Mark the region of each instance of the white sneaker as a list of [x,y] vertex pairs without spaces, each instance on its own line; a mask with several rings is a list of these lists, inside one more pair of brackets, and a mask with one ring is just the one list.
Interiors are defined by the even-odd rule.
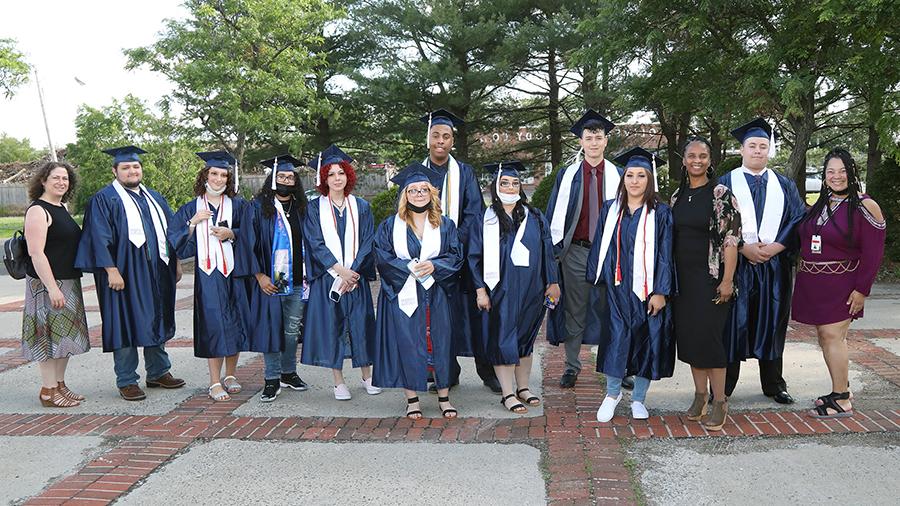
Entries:
[[369,395],[377,395],[382,393],[382,388],[372,385],[372,376],[367,380],[361,380],[362,385],[365,387],[366,391]]
[[606,396],[603,401],[597,412],[597,422],[609,422],[614,416],[616,407],[622,398],[621,391],[618,396],[614,398]]
[[648,419],[649,415],[648,411],[643,403],[638,401],[633,401],[631,404],[632,418],[640,420]]
[[334,396],[336,400],[350,400],[352,397],[350,391],[346,385],[342,383],[342,384],[338,385],[334,387]]

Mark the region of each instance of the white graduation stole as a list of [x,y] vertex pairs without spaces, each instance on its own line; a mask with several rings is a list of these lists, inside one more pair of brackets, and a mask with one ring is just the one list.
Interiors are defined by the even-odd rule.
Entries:
[[[488,207],[483,218],[483,280],[492,291],[500,279],[500,254],[499,249],[500,241],[499,220],[492,208]],[[517,230],[510,255],[513,265],[520,267],[528,267],[530,262],[530,252],[521,241],[525,230],[528,217],[528,209],[524,207],[525,215]]]
[[[123,204],[126,217],[129,241],[136,247],[140,247],[145,244],[146,238],[140,213],[137,205],[118,180],[113,180],[112,185]],[[143,184],[139,184],[139,189],[145,196],[151,211],[150,213],[156,237],[156,242],[159,256],[166,265],[169,261],[168,249],[166,240],[167,220],[163,210]]]
[[[572,193],[572,181],[582,165],[583,160],[579,157],[565,169],[559,187],[550,225],[551,238],[553,245],[558,245],[565,236],[565,227],[570,200]],[[603,201],[615,198],[621,178],[615,165],[608,160],[604,160],[603,183]],[[589,177],[585,173],[582,177]]]
[[[345,267],[349,268],[355,260],[358,249],[359,226],[358,219],[358,204],[355,196],[351,194],[345,197],[349,220],[345,227],[343,247],[338,236],[336,216],[330,196],[318,197],[320,226],[326,246],[338,261]],[[331,267],[328,271],[336,280],[339,276]]]
[[[427,218],[424,223],[419,260],[426,260],[439,255],[441,247],[440,226],[433,227]],[[417,278],[410,272],[398,296],[398,304],[400,309],[410,318],[418,307],[418,293],[416,287]],[[399,215],[395,215],[392,232],[392,239],[395,252],[398,258],[405,260],[412,260],[408,250],[407,235],[408,225]],[[426,290],[430,288],[434,282],[433,276],[421,283]]]
[[731,171],[732,192],[737,200],[741,217],[742,236],[745,243],[773,243],[777,237],[784,212],[784,203],[785,197],[776,174],[771,169],[765,168],[759,175],[767,174],[765,206],[763,210],[761,223],[757,223],[755,206],[751,191],[743,173],[753,173],[743,166]]
[[[232,216],[233,204],[230,198],[223,194],[218,212],[207,220],[195,227],[195,235],[197,247],[196,255],[199,268],[208,276],[215,270],[219,270],[225,277],[229,276],[234,267],[234,260],[233,247],[231,241],[221,241],[211,233],[212,227],[217,226],[218,222],[226,221],[229,227],[233,227]],[[197,211],[209,209],[208,202],[205,197],[197,197],[196,206]]]
[[[460,168],[458,163],[452,155],[448,156],[448,169],[443,181],[441,192],[441,203],[442,215],[449,217],[457,226],[459,219],[460,197]],[[421,164],[430,167],[430,158],[426,158]]]
[[[633,254],[632,291],[641,301],[645,301],[649,294],[653,292],[654,285],[656,233],[655,228],[655,210],[650,210],[645,203],[638,224],[635,245]],[[616,200],[612,203],[603,226],[601,247],[594,282],[597,283],[602,273],[602,268],[613,240],[613,233],[619,220],[620,203]],[[619,285],[620,281],[617,277],[615,285]],[[620,273],[616,272],[616,277]]]

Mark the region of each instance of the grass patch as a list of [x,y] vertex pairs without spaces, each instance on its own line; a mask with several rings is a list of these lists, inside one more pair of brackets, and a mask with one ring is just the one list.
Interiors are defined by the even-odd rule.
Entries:
[[[629,474],[629,479],[634,496],[635,502],[638,506],[647,506],[647,499],[641,487],[638,477],[638,464],[636,460],[626,455],[623,455],[623,463]],[[625,452],[626,441],[620,439],[620,442],[623,446],[622,451]]]
[[22,229],[24,222],[24,216],[18,216],[16,217],[0,217],[0,239],[5,239],[11,237],[15,231]]

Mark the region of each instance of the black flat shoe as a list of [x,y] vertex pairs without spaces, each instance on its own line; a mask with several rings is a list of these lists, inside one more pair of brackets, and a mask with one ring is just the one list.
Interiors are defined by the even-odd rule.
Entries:
[[577,380],[578,374],[577,372],[571,369],[567,369],[562,376],[560,380],[559,386],[562,388],[573,388]]
[[793,404],[795,401],[791,395],[786,391],[781,391],[776,394],[771,396],[770,396],[774,401],[780,404],[784,404],[786,405]]
[[622,388],[626,389],[627,390],[633,390],[634,388],[634,376],[626,376],[622,381]]
[[484,386],[488,387],[493,393],[498,394],[502,393],[502,389],[499,382],[498,378],[491,378],[483,381]]

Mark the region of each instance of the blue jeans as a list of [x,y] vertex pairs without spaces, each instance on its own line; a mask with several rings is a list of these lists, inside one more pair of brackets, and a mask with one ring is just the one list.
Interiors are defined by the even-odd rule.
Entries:
[[[635,376],[634,379],[634,388],[631,397],[632,401],[637,401],[643,403],[650,385],[651,380],[643,377]],[[620,395],[623,378],[618,378],[607,375],[606,378],[607,392],[607,396],[614,398]]]
[[[138,347],[127,347],[113,351],[114,367],[116,378],[117,387],[121,388],[128,385],[137,384],[140,377],[136,370],[139,364]],[[171,363],[163,345],[143,347],[146,374],[146,378],[150,380],[158,379],[169,371],[171,367]]]
[[282,322],[284,341],[284,347],[282,352],[264,353],[265,371],[265,379],[279,379],[281,374],[296,373],[297,363],[296,355],[298,343],[297,341],[302,327],[305,315],[306,303],[301,300],[302,290],[301,286],[295,286],[294,293],[287,296],[281,296]]

